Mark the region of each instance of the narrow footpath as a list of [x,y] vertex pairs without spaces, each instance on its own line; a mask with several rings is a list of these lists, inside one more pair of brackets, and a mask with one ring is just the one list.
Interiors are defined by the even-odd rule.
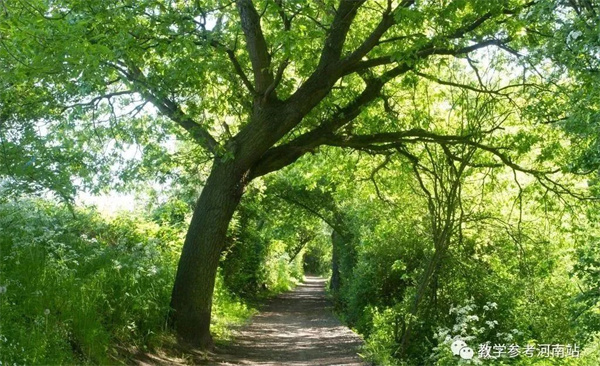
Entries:
[[328,366],[335,365],[354,366],[365,365],[357,354],[358,348],[362,343],[361,338],[342,324],[332,313],[332,306],[326,296],[324,279],[316,277],[306,277],[306,281],[293,291],[279,296],[271,300],[249,324],[239,329],[233,342],[226,346],[222,346],[217,349],[214,361],[215,365],[227,366],[236,365],[252,365],[269,366],[273,365],[314,366]]

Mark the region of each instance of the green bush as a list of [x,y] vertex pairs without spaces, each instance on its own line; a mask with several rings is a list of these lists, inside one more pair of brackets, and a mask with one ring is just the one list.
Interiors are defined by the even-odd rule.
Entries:
[[[183,232],[168,226],[161,226],[129,214],[122,214],[109,222],[92,210],[76,210],[73,215],[65,208],[44,201],[20,201],[0,205],[0,322],[0,360],[3,364],[107,364],[123,358],[118,349],[147,349],[158,345],[166,332],[171,290],[180,246],[183,241]],[[223,280],[218,280],[215,292],[213,329],[218,337],[226,334],[228,324],[244,321],[252,311],[223,286]]]
[[229,339],[231,335],[230,329],[232,325],[241,324],[245,322],[248,318],[257,311],[248,305],[242,298],[233,294],[225,285],[221,268],[219,268],[218,274],[216,279],[215,290],[213,298],[212,319],[211,331],[217,340],[222,340]]
[[304,271],[307,273],[319,275],[327,277],[330,275],[331,269],[332,253],[330,236],[320,236],[306,247],[304,258]]
[[181,240],[177,233],[144,222],[138,219],[121,216],[109,222],[103,220],[93,211],[78,210],[73,217],[67,210],[48,203],[27,201],[0,205],[0,235],[2,286],[6,286],[6,292],[1,296],[3,348],[0,357],[3,363],[105,363],[117,355],[113,345],[117,343],[141,346],[150,344],[157,332],[165,330],[175,257],[175,243]]
[[[302,258],[302,253],[298,254],[290,264],[290,258],[286,251],[286,246],[284,242],[279,240],[273,240],[269,245],[268,252],[264,261],[264,265],[263,269],[266,279],[265,284],[268,290],[274,293],[278,293],[287,291],[294,287],[298,280],[301,280],[302,272],[301,268]],[[300,268],[297,267],[300,262]]]

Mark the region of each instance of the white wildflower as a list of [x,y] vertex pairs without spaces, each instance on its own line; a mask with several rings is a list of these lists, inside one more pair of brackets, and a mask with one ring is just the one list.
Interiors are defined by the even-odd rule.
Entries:
[[568,36],[569,39],[572,40],[577,40],[582,34],[582,32],[580,31],[572,31]]
[[123,267],[122,266],[119,261],[115,260],[113,260],[113,264],[115,269],[118,270],[119,270]]

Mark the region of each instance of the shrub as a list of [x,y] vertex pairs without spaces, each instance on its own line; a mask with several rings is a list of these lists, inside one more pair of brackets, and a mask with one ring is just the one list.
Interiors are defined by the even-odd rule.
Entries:
[[[145,349],[157,346],[166,330],[171,290],[180,246],[183,241],[183,232],[170,226],[161,226],[129,214],[122,214],[109,222],[91,209],[77,209],[73,214],[64,208],[45,201],[21,201],[0,204],[0,311],[0,361],[4,364],[97,364],[114,363],[123,347]],[[240,299],[233,296],[223,285],[223,281],[219,279],[215,291],[213,328],[218,336],[224,336],[228,324],[245,320],[252,312]]]

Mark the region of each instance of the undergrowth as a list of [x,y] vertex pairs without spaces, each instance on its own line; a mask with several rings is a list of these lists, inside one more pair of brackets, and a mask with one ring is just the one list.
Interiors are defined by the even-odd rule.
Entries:
[[[184,230],[175,226],[161,225],[129,213],[107,220],[92,209],[77,209],[73,212],[55,204],[39,200],[20,200],[22,201],[0,203],[0,360],[2,365],[43,364],[113,364],[124,361],[122,349],[151,350],[158,347],[168,333],[167,322],[171,289]],[[254,311],[247,304],[228,290],[219,275],[215,291],[212,330],[217,339],[227,337],[229,326],[244,322]]]

